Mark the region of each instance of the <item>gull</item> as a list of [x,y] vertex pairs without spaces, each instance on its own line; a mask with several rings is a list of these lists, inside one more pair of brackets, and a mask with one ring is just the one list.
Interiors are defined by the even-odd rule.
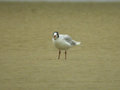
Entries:
[[56,48],[59,50],[58,59],[60,59],[61,50],[65,50],[65,60],[67,57],[67,50],[73,46],[80,45],[80,42],[78,42],[74,40],[72,40],[72,39],[69,35],[65,34],[59,34],[58,32],[54,32],[53,35],[52,40]]

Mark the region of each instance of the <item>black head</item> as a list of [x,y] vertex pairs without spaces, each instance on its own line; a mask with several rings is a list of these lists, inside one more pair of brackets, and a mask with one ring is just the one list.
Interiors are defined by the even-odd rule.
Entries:
[[53,34],[53,38],[56,40],[58,37],[59,39],[59,33],[58,32],[54,32]]

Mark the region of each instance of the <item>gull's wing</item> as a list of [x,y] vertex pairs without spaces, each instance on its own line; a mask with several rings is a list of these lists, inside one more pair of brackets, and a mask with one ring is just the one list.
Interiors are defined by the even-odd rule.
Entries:
[[76,45],[77,44],[73,41],[75,40],[71,40],[73,39],[68,35],[64,35],[64,37],[63,37],[65,41],[72,45]]

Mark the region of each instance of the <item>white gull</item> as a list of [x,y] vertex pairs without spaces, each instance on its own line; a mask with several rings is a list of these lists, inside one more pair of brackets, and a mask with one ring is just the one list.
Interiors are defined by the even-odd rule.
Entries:
[[74,40],[72,40],[72,38],[68,35],[64,34],[66,35],[62,34],[57,33],[59,32],[54,32],[53,34],[53,38],[52,39],[54,44],[57,49],[59,49],[59,52],[58,59],[60,59],[61,50],[65,50],[65,60],[67,57],[66,58],[67,53],[67,50],[73,46],[80,45],[80,42],[78,42]]

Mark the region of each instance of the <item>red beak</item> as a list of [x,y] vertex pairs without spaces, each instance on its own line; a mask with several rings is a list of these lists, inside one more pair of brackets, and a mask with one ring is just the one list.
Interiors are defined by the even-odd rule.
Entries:
[[56,38],[56,35],[54,35],[54,38]]

